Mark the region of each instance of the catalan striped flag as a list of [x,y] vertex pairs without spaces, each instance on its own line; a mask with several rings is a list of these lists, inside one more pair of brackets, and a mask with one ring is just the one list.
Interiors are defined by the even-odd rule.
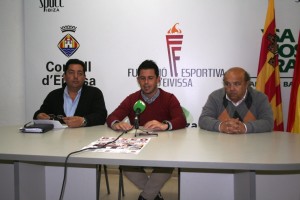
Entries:
[[296,133],[300,133],[300,32],[299,30],[298,43],[297,52],[295,64],[294,69],[292,86],[290,96],[289,112],[288,114],[287,131],[289,132]]
[[273,131],[283,131],[284,129],[282,109],[282,104],[280,82],[280,78],[278,60],[277,48],[276,27],[275,19],[274,0],[269,0],[268,8],[266,18],[262,39],[260,56],[258,69],[257,76],[256,89],[264,93],[268,96],[272,109],[274,117],[274,126]]

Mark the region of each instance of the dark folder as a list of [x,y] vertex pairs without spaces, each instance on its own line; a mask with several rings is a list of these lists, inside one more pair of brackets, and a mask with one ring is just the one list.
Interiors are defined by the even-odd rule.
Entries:
[[48,131],[53,129],[54,127],[54,125],[52,124],[35,124],[29,125],[25,124],[24,127],[20,128],[21,132],[26,133],[44,133]]

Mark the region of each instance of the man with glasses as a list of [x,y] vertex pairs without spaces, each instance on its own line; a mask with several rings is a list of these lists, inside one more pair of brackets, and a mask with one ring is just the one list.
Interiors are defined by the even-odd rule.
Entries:
[[215,91],[210,94],[206,103],[203,108],[202,112],[199,119],[199,127],[206,130],[220,132],[230,134],[257,133],[260,132],[268,132],[273,130],[274,123],[272,110],[266,95],[254,89],[250,85],[250,75],[242,68],[238,67],[234,67],[225,72],[223,80],[224,87]]
[[102,125],[106,122],[107,112],[103,95],[100,89],[90,86],[84,84],[86,76],[85,74],[86,70],[86,66],[83,61],[76,59],[69,59],[64,67],[64,72],[63,77],[65,82],[62,88],[56,89],[50,92],[45,99],[39,110],[34,113],[33,119],[51,119],[58,120],[64,123],[69,127],[73,128],[87,126]]

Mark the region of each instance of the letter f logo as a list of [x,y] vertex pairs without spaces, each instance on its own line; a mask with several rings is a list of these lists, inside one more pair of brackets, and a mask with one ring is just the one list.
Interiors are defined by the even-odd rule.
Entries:
[[176,78],[178,75],[176,63],[176,62],[180,60],[180,56],[177,56],[176,53],[177,51],[181,51],[181,49],[183,38],[182,32],[181,30],[177,28],[178,23],[177,23],[167,32],[166,39],[168,51],[169,62],[171,77],[175,76]]

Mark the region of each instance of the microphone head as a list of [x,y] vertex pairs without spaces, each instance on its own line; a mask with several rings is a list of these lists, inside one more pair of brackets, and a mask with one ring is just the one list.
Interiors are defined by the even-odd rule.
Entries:
[[138,100],[134,105],[133,108],[134,111],[137,115],[141,113],[145,110],[146,106],[146,105],[142,100]]

